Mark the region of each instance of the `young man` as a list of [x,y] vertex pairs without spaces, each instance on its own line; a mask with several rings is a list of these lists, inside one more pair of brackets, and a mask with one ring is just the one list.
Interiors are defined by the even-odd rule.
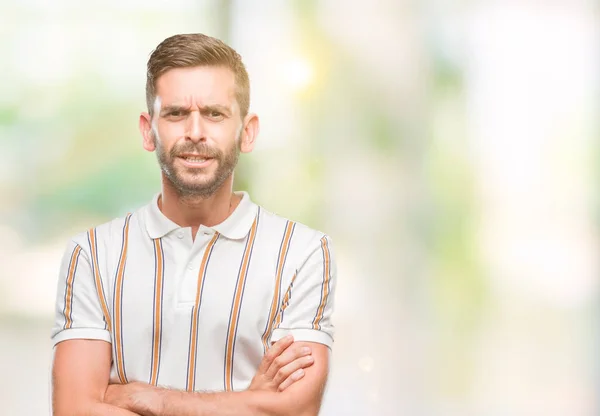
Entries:
[[336,271],[329,237],[298,223],[281,218],[254,204],[245,192],[232,192],[233,174],[240,152],[252,152],[259,129],[259,117],[249,112],[249,78],[239,55],[222,41],[200,34],[176,35],[163,41],[149,58],[146,93],[148,109],[138,120],[145,150],[156,151],[162,174],[162,189],[148,205],[131,214],[75,236],[66,249],[59,279],[54,330],[53,404],[54,416],[91,415],[150,415],[163,416],[204,415],[317,415],[327,377],[333,330],[331,319]]

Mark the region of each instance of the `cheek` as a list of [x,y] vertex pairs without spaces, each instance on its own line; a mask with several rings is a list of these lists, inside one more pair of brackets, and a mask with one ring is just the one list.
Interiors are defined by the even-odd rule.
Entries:
[[213,126],[207,127],[206,132],[208,137],[213,139],[217,143],[218,147],[224,150],[229,148],[233,143],[237,142],[239,135],[239,130],[237,126],[233,126],[226,124],[219,124],[215,123]]
[[170,122],[166,122],[162,123],[159,123],[157,127],[159,134],[162,139],[171,140],[175,139],[184,135],[185,133],[185,126],[183,122],[176,122],[178,123]]
[[162,147],[168,151],[179,139],[185,136],[185,129],[178,123],[166,123],[157,126],[157,137],[162,145]]

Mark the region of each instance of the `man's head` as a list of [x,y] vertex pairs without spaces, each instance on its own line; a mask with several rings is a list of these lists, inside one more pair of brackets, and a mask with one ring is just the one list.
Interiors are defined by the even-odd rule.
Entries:
[[160,43],[150,56],[147,69],[146,96],[148,111],[140,116],[140,129],[144,138],[144,148],[149,151],[156,151],[166,185],[173,187],[178,194],[189,196],[210,196],[231,179],[240,152],[251,152],[258,132],[258,117],[249,113],[249,78],[239,54],[220,40],[201,34],[174,35]]
[[156,95],[156,83],[160,76],[171,69],[180,68],[189,68],[201,66],[210,66],[214,67],[221,66],[230,69],[235,76],[236,92],[236,97],[240,110],[240,114],[242,118],[246,116],[249,110],[250,98],[250,86],[248,74],[240,56],[235,50],[220,40],[203,34],[181,34],[172,36],[162,41],[152,53],[147,64],[146,99],[148,111],[152,116]]

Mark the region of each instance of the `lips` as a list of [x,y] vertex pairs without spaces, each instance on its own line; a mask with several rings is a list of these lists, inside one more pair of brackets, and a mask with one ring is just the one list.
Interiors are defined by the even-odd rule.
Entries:
[[177,156],[180,160],[181,159],[184,165],[190,168],[203,168],[207,166],[212,162],[213,158],[206,155],[192,154],[184,154]]
[[206,157],[194,156],[180,156],[180,157],[189,162],[194,163],[202,163],[210,159],[211,158]]

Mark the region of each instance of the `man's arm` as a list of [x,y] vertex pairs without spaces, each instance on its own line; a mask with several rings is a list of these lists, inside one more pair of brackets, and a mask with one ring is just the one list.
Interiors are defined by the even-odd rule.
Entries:
[[111,353],[110,334],[107,328],[106,319],[97,290],[91,265],[92,253],[87,245],[88,237],[87,233],[81,233],[67,245],[61,264],[57,286],[55,310],[55,320],[51,335],[55,346],[52,373],[52,407],[54,416],[102,415],[125,416],[132,416],[136,413],[102,403],[109,382],[111,363]]
[[104,341],[96,340],[73,339],[61,342],[55,347],[52,374],[52,407],[54,416],[134,416],[138,413],[103,403],[104,395],[109,382],[111,362],[111,351],[110,344]]
[[128,389],[127,398],[119,404],[143,416],[283,416],[291,415],[306,416],[316,416],[319,410],[328,372],[329,360],[329,347],[320,344],[303,342],[295,342],[291,348],[309,347],[312,351],[313,363],[310,367],[304,368],[304,377],[281,392],[258,390],[248,390],[241,392],[229,392],[207,393],[186,392],[156,387],[141,383],[114,387]]

